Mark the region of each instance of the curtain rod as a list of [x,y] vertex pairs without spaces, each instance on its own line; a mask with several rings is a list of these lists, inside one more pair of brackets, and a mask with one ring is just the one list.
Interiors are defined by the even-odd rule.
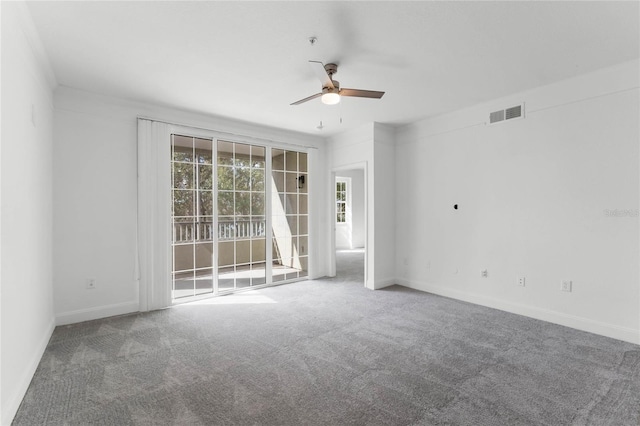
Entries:
[[284,145],[309,149],[319,149],[319,147],[279,141],[263,138],[229,132],[217,130],[212,129],[193,125],[177,123],[153,118],[144,116],[137,116],[137,119],[147,120],[149,121],[162,123],[175,126],[178,126],[211,132],[218,134],[231,136],[232,137],[243,139],[251,139],[257,141],[264,142],[268,142],[271,144],[280,145]]

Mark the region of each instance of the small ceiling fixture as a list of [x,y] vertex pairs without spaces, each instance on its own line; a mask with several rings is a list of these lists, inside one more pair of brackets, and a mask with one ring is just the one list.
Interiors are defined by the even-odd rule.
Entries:
[[[321,101],[325,104],[330,105],[334,105],[340,102],[340,100],[339,89],[335,88],[330,88],[326,87],[328,88],[323,88],[322,92]],[[333,82],[336,83],[338,82]]]
[[333,105],[338,104],[342,96],[381,99],[385,92],[356,89],[349,89],[345,88],[341,89],[338,81],[333,80],[333,75],[337,73],[337,65],[333,63],[325,65],[317,61],[308,61],[316,75],[322,83],[322,91],[316,94],[292,103],[291,105],[298,105],[321,96],[323,104]]

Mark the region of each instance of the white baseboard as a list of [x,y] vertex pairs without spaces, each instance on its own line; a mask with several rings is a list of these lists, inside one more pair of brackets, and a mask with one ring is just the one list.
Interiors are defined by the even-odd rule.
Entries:
[[37,346],[37,350],[32,353],[25,370],[21,376],[19,381],[13,389],[14,393],[7,398],[8,402],[3,405],[1,410],[2,416],[0,420],[2,425],[10,425],[12,422],[26,393],[37,368],[41,360],[55,327],[53,318],[47,327]]
[[114,316],[131,313],[139,311],[139,301],[131,301],[122,303],[102,306],[79,310],[60,313],[56,315],[56,325],[64,325]]
[[414,289],[431,293],[488,307],[572,328],[640,345],[640,330],[619,326],[559,312],[532,306],[519,304],[478,294],[469,293],[454,289],[427,283],[398,279],[397,284]]
[[386,278],[388,279],[375,280],[374,285],[374,289],[377,290],[394,285],[395,285],[397,280],[394,278]]

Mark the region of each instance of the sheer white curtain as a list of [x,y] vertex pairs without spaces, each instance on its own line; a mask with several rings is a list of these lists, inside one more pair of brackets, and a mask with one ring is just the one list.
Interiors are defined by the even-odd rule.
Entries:
[[139,118],[138,123],[138,265],[140,311],[146,311],[165,308],[171,305],[171,216],[170,131],[169,124]]

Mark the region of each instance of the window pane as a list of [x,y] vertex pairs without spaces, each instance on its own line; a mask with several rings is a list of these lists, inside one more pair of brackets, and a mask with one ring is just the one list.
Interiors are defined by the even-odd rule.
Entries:
[[255,263],[251,265],[252,277],[252,286],[264,284],[266,283],[266,263]]
[[293,151],[287,151],[286,153],[285,160],[286,170],[289,171],[293,172],[297,172],[298,169],[297,152]]
[[264,216],[252,216],[251,221],[252,225],[251,238],[265,238],[266,232],[266,222]]
[[227,241],[223,242],[218,242],[218,265],[221,266],[234,265],[234,258],[235,250],[233,241]]
[[213,189],[213,177],[212,166],[208,165],[198,165],[198,185],[199,189],[209,189],[209,190]]
[[251,240],[240,240],[236,242],[236,264],[242,264],[249,263],[251,258],[251,252],[250,254],[251,246]]
[[251,214],[256,215],[264,215],[264,194],[262,193],[252,193],[251,196]]
[[273,178],[273,182],[277,191],[280,192],[284,192],[284,173],[275,171],[272,174]]
[[254,191],[264,191],[264,170],[260,169],[252,169],[251,174],[251,189]]
[[300,194],[299,197],[299,213],[302,214],[308,214],[307,197],[307,195]]
[[218,165],[233,165],[233,143],[226,142],[222,141],[218,141],[217,154],[218,161]]
[[197,236],[199,241],[213,241],[214,237],[214,225],[212,216],[199,216],[198,232]]
[[208,139],[195,138],[194,143],[195,146],[196,162],[202,164],[212,164],[212,141]]
[[298,253],[300,256],[309,254],[308,253],[308,237],[304,237],[300,236],[299,239]]
[[223,291],[233,290],[235,287],[234,282],[235,268],[232,266],[228,267],[218,268],[218,290],[222,292]]
[[221,216],[232,216],[234,213],[234,192],[218,192],[218,214]]
[[195,272],[195,293],[196,295],[209,293],[213,292],[213,269],[203,269]]
[[251,148],[251,163],[253,168],[260,168],[265,169],[265,147],[253,146]]
[[286,214],[297,214],[298,212],[298,195],[296,194],[286,194],[285,198],[286,200]]
[[194,205],[193,207],[194,199],[194,191],[184,190],[173,190],[173,216],[194,216]]
[[306,216],[299,216],[299,234],[302,235],[307,235],[308,233],[308,217]]
[[251,230],[251,225],[250,227],[251,222],[249,217],[234,216],[235,232],[235,239],[245,239],[250,238]]
[[308,171],[307,166],[307,154],[305,153],[299,153],[299,171],[302,172],[306,172]]
[[303,277],[308,275],[308,257],[306,256],[300,258],[300,266],[301,270],[299,274],[300,277]]
[[259,262],[263,262],[266,260],[265,245],[266,240],[264,239],[251,240],[252,247],[251,254],[251,262],[254,263]]
[[284,151],[279,149],[272,149],[272,169],[280,171],[284,170]]
[[199,197],[199,201],[198,206],[199,208],[198,215],[203,216],[213,216],[213,193],[210,191],[198,191]]
[[287,216],[287,222],[292,236],[293,235],[298,235],[298,229],[297,216]]
[[288,173],[290,172],[286,173],[286,192],[297,193],[298,191],[298,177],[297,173]]
[[249,167],[251,166],[250,162],[251,146],[246,144],[235,143],[235,160],[234,165],[241,167]]
[[242,215],[247,216],[251,214],[250,207],[251,200],[250,199],[250,193],[246,192],[235,192],[235,216]]
[[195,217],[185,217],[183,218],[174,218],[173,229],[173,243],[179,243],[193,241],[195,237]]
[[184,245],[178,245],[174,246],[174,271],[179,271],[190,270],[194,269],[194,265],[193,244],[186,244]]
[[274,202],[272,206],[272,214],[275,215],[284,215],[285,213],[285,195],[279,192],[278,197],[279,202],[275,201],[274,197]]
[[189,163],[177,163],[173,162],[173,188],[180,189],[194,189],[194,166]]
[[219,241],[229,240],[233,240],[235,237],[235,222],[233,216],[218,216],[218,224],[217,228],[218,236]]
[[223,166],[219,166],[217,171],[218,181],[218,190],[233,190],[234,186],[234,169],[231,167]]
[[193,139],[189,137],[177,135],[173,135],[173,152],[172,157],[173,161],[188,162],[193,162]]
[[173,297],[178,298],[192,296],[194,293],[194,271],[189,271],[187,272],[177,272],[172,275],[173,281]]
[[235,171],[235,189],[238,191],[250,191],[251,173],[252,170],[248,167],[236,167],[234,171]]
[[202,243],[198,244],[195,244],[195,265],[196,269],[205,268],[209,268],[213,266],[213,243]]

